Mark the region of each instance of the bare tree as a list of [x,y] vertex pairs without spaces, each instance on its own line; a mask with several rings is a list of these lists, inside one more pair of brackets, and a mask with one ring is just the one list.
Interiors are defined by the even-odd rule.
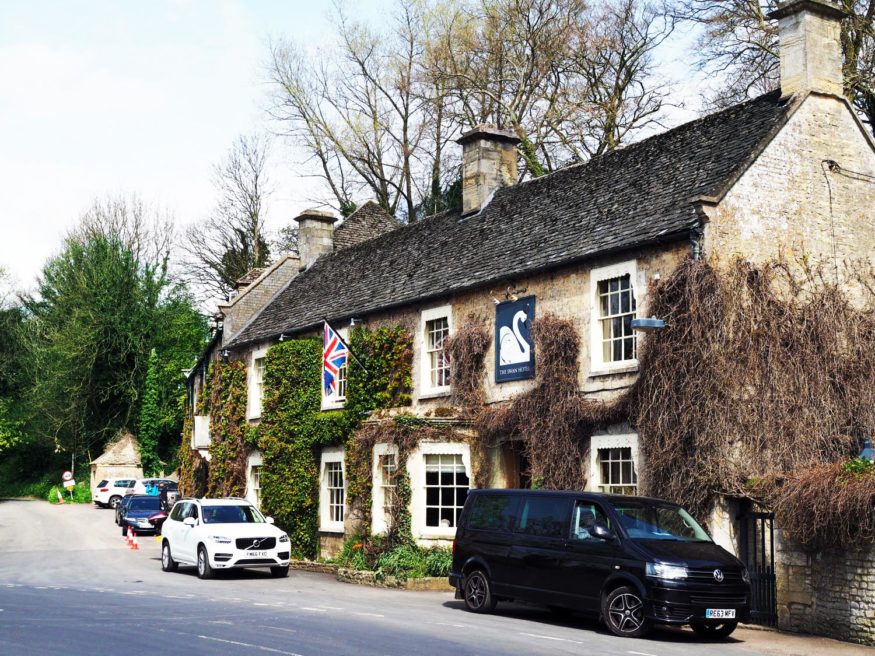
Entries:
[[[767,18],[768,13],[777,8],[777,0],[669,0],[668,14],[699,25],[702,29],[694,56],[700,69],[723,77],[723,86],[711,100],[717,107],[732,104],[778,87],[780,83],[777,24]],[[844,61],[844,92],[871,127],[875,131],[875,90],[872,85],[875,71],[875,0],[839,0],[839,4],[849,15],[842,23],[841,39]]]
[[270,261],[269,239],[264,226],[265,202],[271,191],[266,169],[269,151],[269,141],[264,137],[259,135],[239,136],[230,149],[225,160],[214,168],[214,183],[220,197],[213,214],[204,221],[191,226],[186,230],[184,243],[180,246],[186,255],[186,271],[183,276],[192,284],[211,296],[226,296],[234,288],[236,281],[253,268],[266,266]]

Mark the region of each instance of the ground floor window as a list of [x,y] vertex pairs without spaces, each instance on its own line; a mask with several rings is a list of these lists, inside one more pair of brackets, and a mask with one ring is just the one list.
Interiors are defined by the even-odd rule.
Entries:
[[632,434],[624,435],[607,435],[593,436],[591,446],[591,481],[590,486],[592,490],[614,494],[636,495],[638,486],[638,448],[637,435]]
[[344,531],[345,509],[345,472],[342,447],[330,447],[323,450],[321,465],[320,488],[320,531],[340,532]]
[[455,528],[469,489],[469,478],[465,469],[461,454],[429,454],[425,456],[426,512],[426,527]]
[[260,474],[261,466],[251,466],[251,487],[253,504],[260,508]]

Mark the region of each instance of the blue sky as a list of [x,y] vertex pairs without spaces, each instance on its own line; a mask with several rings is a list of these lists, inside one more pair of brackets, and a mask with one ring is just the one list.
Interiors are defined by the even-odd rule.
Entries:
[[[211,181],[212,166],[220,161],[237,135],[266,128],[267,91],[263,65],[269,41],[287,35],[317,49],[332,39],[327,3],[295,0],[153,0],[147,3],[130,0],[0,0],[0,240],[0,265],[12,273],[20,287],[30,287],[45,260],[59,251],[62,238],[95,198],[135,192],[150,205],[173,214],[180,227],[207,215],[216,200]],[[295,176],[297,156],[285,144],[275,144],[272,171],[276,189],[269,208],[268,227],[283,226],[308,204],[308,183]],[[378,17],[392,6],[391,0],[358,0],[350,5],[361,18]],[[683,65],[666,52],[667,70],[676,72]]]

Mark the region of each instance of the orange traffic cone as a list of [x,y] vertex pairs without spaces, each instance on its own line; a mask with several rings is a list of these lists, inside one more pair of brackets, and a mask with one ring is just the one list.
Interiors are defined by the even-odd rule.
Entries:
[[57,491],[58,503],[60,504],[64,504],[65,502],[63,496],[59,490]]
[[137,536],[135,531],[132,531],[133,535],[132,538],[131,547],[134,551],[139,549],[137,540]]

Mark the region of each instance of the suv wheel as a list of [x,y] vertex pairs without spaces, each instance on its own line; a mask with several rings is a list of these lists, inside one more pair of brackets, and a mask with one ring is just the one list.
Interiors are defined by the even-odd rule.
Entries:
[[275,578],[283,578],[288,576],[289,572],[289,566],[287,565],[285,566],[272,566],[270,569],[271,575]]
[[121,501],[121,497],[117,495],[115,495],[110,498],[109,503],[110,507],[114,509],[116,509]]
[[172,557],[170,549],[169,543],[165,540],[162,546],[162,556],[161,558],[162,570],[166,572],[171,572],[176,571],[178,566]]
[[201,546],[198,548],[197,569],[198,578],[207,579],[213,577],[213,570],[210,564],[207,552],[205,546]]
[[463,594],[466,607],[469,611],[477,613],[485,613],[493,611],[496,604],[496,600],[492,594],[491,585],[487,576],[482,570],[473,570],[464,578],[463,587]]
[[701,637],[710,640],[727,638],[736,629],[738,622],[734,620],[730,621],[712,623],[700,622],[692,622],[691,627],[696,634]]
[[613,634],[623,637],[643,637],[650,631],[650,622],[645,618],[644,603],[636,589],[628,586],[622,586],[612,591],[603,599],[602,608],[602,615],[608,628]]

